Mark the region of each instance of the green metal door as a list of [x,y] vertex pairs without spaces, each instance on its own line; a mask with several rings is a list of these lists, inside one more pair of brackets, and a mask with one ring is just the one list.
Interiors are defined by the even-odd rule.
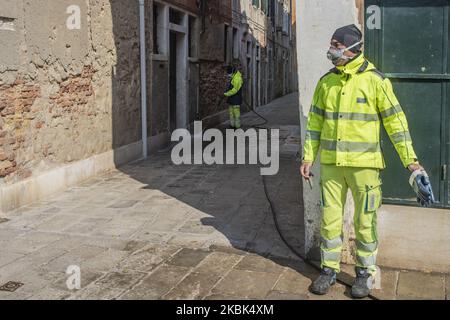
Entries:
[[[449,188],[446,170],[449,157],[450,135],[448,121],[450,116],[448,99],[450,98],[450,76],[448,68],[450,61],[448,48],[449,40],[449,0],[366,0],[365,53],[368,58],[375,63],[378,69],[386,74],[391,80],[398,98],[407,116],[415,149],[420,161],[426,168],[431,178],[434,191],[440,207],[449,206]],[[386,159],[387,169],[383,171],[383,199],[385,203],[416,205],[414,194],[408,184],[409,174],[403,167],[385,132],[382,138],[382,146]],[[373,19],[380,19],[379,24],[375,23]]]

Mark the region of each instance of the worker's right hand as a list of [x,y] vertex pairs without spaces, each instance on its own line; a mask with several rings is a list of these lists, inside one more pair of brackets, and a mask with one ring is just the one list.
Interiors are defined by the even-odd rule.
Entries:
[[312,163],[303,162],[300,168],[300,172],[302,176],[305,180],[309,180],[310,179],[310,175],[312,164]]

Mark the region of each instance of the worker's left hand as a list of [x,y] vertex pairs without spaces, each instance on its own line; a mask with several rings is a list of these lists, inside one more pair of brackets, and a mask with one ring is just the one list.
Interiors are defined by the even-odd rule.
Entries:
[[420,164],[416,163],[409,165],[408,168],[411,172],[413,172],[417,170],[421,170],[425,171],[425,170]]
[[417,200],[419,204],[420,204],[424,207],[428,207],[435,203],[435,200],[430,180],[428,175],[425,170],[420,169],[413,172],[409,180],[409,182],[417,196]]

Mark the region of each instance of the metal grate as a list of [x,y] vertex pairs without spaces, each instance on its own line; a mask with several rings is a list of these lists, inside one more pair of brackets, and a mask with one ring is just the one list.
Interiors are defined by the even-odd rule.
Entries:
[[1,286],[0,287],[0,291],[14,292],[15,291],[19,288],[23,286],[25,284],[18,282],[11,281]]

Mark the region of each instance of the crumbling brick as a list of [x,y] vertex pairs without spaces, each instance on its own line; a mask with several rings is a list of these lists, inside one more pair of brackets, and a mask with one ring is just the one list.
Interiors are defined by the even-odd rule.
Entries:
[[[19,74],[13,84],[0,86],[0,115],[2,119],[2,124],[0,134],[0,145],[2,148],[0,155],[0,178],[18,171],[21,168],[17,164],[15,151],[21,148],[26,140],[24,134],[24,123],[35,117],[31,112],[31,108],[36,100],[41,96],[41,91],[38,85],[26,82]],[[14,128],[9,130],[5,128]]]
[[60,88],[59,92],[49,98],[60,108],[65,109],[74,108],[79,111],[79,107],[87,105],[89,101],[89,99],[93,94],[92,78],[94,74],[93,66],[85,66],[81,74],[77,76],[70,76],[67,80],[60,84]]

